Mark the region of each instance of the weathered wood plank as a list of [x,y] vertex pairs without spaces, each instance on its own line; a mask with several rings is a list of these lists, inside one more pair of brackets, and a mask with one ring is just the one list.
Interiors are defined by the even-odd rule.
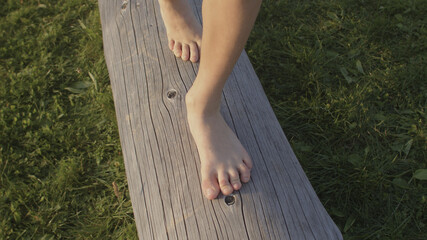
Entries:
[[[235,204],[226,205],[224,195],[212,201],[204,199],[200,185],[200,164],[197,149],[187,126],[184,96],[194,81],[199,65],[177,60],[167,46],[166,32],[161,17],[157,0],[99,0],[103,35],[105,56],[112,87],[129,188],[138,232],[139,239],[343,239],[340,232],[320,202],[294,154],[273,111],[245,52],[241,55],[223,90],[221,111],[227,123],[236,134],[254,161],[251,182],[244,184],[241,190],[234,193]],[[190,0],[194,10],[201,22],[201,0]]]

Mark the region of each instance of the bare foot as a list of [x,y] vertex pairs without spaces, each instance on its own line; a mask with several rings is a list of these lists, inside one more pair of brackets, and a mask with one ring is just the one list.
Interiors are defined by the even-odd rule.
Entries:
[[250,157],[234,133],[229,127],[223,118],[219,111],[209,115],[205,114],[200,114],[193,110],[195,103],[186,96],[187,114],[187,118],[191,132],[197,146],[199,152],[201,163],[202,189],[206,198],[211,199],[215,199],[221,190],[224,195],[229,195],[235,190],[239,190],[242,186],[241,182],[247,183],[250,179],[250,171],[253,165]]
[[196,19],[190,5],[189,6],[188,0],[159,0],[159,5],[160,3],[162,17],[166,27],[169,47],[174,53],[176,57],[179,57],[186,61],[190,59],[193,62],[198,62],[200,55],[201,40],[202,34],[202,28]]

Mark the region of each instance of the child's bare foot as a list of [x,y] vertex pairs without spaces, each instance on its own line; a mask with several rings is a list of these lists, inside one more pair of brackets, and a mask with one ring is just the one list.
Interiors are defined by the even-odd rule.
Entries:
[[186,97],[187,113],[187,118],[191,132],[197,146],[199,152],[201,163],[202,187],[205,196],[210,200],[216,198],[220,190],[225,195],[229,195],[235,190],[239,190],[242,186],[241,182],[248,182],[250,178],[250,169],[253,167],[251,158],[234,133],[229,127],[223,118],[219,111],[212,114],[201,114],[197,110],[196,101],[189,99],[188,93]]
[[200,55],[200,51],[202,32],[202,27],[197,21],[187,0],[159,0],[159,5],[160,3],[162,17],[166,27],[168,39],[169,47],[174,53],[176,57],[179,57],[186,61],[190,59],[193,62],[198,62]]

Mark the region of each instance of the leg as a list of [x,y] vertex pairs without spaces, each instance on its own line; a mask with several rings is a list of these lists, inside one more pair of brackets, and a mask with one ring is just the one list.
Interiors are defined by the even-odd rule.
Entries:
[[179,57],[186,61],[190,59],[193,62],[197,62],[199,58],[200,53],[199,49],[201,44],[201,40],[202,30],[201,26],[197,21],[187,0],[159,0],[159,4],[161,9],[162,18],[165,24],[167,32],[169,47],[174,53],[176,57]]
[[190,129],[199,151],[201,162],[202,188],[205,195],[208,199],[216,198],[220,190],[225,195],[231,194],[234,190],[241,189],[241,182],[249,182],[252,160],[234,133],[228,126],[219,112],[222,90],[226,81],[243,49],[256,18],[261,4],[261,0],[204,0],[202,8],[204,26],[202,40],[202,55],[200,59],[199,71],[195,81],[186,96],[187,116]]

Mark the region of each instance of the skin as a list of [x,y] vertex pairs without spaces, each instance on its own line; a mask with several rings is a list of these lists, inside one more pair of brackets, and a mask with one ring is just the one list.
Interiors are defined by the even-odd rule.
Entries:
[[181,58],[185,61],[189,60],[196,63],[199,60],[202,37],[202,28],[191,9],[188,0],[159,0],[161,12],[167,31],[169,47],[174,53],[176,57]]
[[[176,56],[186,60],[196,61],[200,59],[198,74],[192,86],[185,97],[189,127],[198,150],[201,163],[202,189],[206,198],[211,200],[217,197],[220,191],[225,195],[229,195],[235,190],[239,190],[243,183],[250,181],[250,171],[253,166],[253,161],[233,131],[228,126],[220,113],[220,105],[222,89],[244,47],[259,11],[261,0],[203,0],[202,13],[204,26],[201,41],[199,39],[199,26],[191,10],[187,0],[160,0],[160,4],[169,39],[169,46]],[[167,8],[165,6],[175,6]]]

